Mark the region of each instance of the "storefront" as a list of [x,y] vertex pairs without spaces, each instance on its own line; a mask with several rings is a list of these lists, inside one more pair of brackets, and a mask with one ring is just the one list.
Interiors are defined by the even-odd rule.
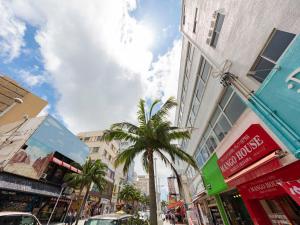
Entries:
[[[227,184],[231,190],[221,194],[221,198],[231,224],[236,225],[251,224],[248,213],[255,225],[283,225],[288,224],[293,225],[300,224],[300,208],[295,200],[290,197],[287,190],[291,182],[300,178],[300,163],[293,155],[288,153],[278,139],[263,125],[255,114],[248,110],[244,115],[238,126],[232,132],[227,135],[226,139],[223,143],[224,150],[218,150],[219,157],[218,164]],[[300,186],[296,187],[294,193],[300,190]]]
[[225,192],[220,195],[222,201],[229,220],[231,225],[249,225],[253,224],[249,214],[242,199],[240,194],[237,189],[235,189]]
[[[228,186],[225,182],[217,162],[218,159],[215,153],[209,159],[205,165],[203,166],[202,171],[203,181],[206,187],[208,198],[205,199],[205,203],[207,206],[209,217],[209,224],[220,225],[228,225],[230,224],[223,204],[221,198],[219,194],[227,190]],[[205,206],[200,204],[201,209],[205,208]]]

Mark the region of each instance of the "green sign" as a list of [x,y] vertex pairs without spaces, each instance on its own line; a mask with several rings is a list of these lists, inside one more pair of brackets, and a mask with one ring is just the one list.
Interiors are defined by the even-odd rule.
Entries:
[[224,180],[223,176],[219,167],[217,163],[218,158],[217,158],[216,154],[213,154],[211,157],[203,167],[202,170],[202,175],[204,183],[208,193],[209,196],[214,195],[219,193],[227,189],[228,186],[227,185]]

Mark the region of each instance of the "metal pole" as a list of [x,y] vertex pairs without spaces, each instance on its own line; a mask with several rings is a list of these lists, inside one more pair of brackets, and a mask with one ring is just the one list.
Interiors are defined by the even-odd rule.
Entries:
[[49,225],[50,222],[55,210],[59,200],[61,196],[64,189],[64,187],[62,187],[58,198],[57,199],[54,207],[48,220],[47,225]]
[[71,206],[73,200],[73,196],[71,196],[71,200],[66,212],[66,214],[65,214],[63,222],[65,222],[67,215]]

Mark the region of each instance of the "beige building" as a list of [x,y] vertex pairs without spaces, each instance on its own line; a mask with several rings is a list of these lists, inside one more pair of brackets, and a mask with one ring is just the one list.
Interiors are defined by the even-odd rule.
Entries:
[[6,124],[21,120],[25,117],[23,116],[26,115],[30,118],[37,116],[42,109],[47,105],[46,101],[31,93],[23,88],[17,83],[13,80],[5,76],[0,75],[0,125]]
[[149,179],[148,175],[138,175],[137,178],[136,182],[135,180],[134,183],[135,187],[141,191],[143,193],[148,196],[149,194]]
[[92,195],[94,192],[94,195],[101,198],[100,201],[103,206],[105,207],[101,207],[101,213],[107,211],[106,207],[110,210],[114,210],[117,200],[118,190],[119,190],[123,180],[123,176],[122,167],[114,168],[114,162],[117,155],[119,151],[119,143],[114,141],[108,142],[100,141],[103,134],[103,131],[92,131],[88,132],[82,132],[77,135],[82,141],[86,143],[90,150],[90,158],[95,160],[97,159],[101,159],[101,161],[107,164],[108,168],[107,175],[106,174],[107,185],[106,189],[100,194],[92,191]]

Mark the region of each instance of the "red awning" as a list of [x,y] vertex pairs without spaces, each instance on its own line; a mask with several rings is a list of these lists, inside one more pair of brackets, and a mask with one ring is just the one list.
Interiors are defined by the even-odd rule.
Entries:
[[80,173],[82,172],[78,169],[65,162],[64,162],[61,160],[60,160],[53,156],[54,157],[51,157],[49,161],[50,161],[56,164],[64,167],[68,169],[74,171],[72,172]]
[[184,202],[182,201],[178,201],[173,203],[172,203],[167,206],[168,209],[173,209],[174,208],[183,206]]

